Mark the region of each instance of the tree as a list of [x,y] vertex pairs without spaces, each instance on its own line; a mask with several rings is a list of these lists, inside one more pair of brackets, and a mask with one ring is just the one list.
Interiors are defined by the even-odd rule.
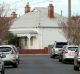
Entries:
[[12,33],[8,32],[7,32],[5,36],[5,39],[3,40],[7,41],[7,44],[11,44],[14,45],[19,46],[19,38]]
[[7,33],[11,23],[11,18],[10,17],[6,17],[8,9],[9,8],[5,8],[5,5],[1,4],[3,5],[0,4],[0,45],[4,39],[6,33]]
[[63,22],[60,24],[58,25],[62,28],[64,35],[69,42],[73,44],[79,45],[80,43],[80,16],[73,16],[66,22],[67,23]]

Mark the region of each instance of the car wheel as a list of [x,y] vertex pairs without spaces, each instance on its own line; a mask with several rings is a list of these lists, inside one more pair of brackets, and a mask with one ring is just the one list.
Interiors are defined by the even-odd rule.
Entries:
[[62,61],[59,57],[59,62],[63,62]]
[[18,59],[18,64],[20,64],[20,61]]
[[13,68],[17,68],[19,66],[17,64],[13,64]]
[[55,59],[55,55],[53,55],[54,60]]
[[66,62],[66,61],[62,59],[62,63],[65,64]]
[[74,70],[77,71],[79,71],[79,67],[78,66],[74,66]]
[[17,62],[13,64],[13,68],[17,68],[18,66],[18,60]]
[[50,55],[50,58],[53,58],[53,55]]
[[18,60],[18,65],[20,63],[20,59],[18,57],[17,62]]

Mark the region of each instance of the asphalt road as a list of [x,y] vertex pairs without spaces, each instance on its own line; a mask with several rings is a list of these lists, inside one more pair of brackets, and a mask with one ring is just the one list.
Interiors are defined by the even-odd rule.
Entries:
[[21,60],[20,64],[18,68],[13,68],[9,66],[6,66],[5,74],[80,74],[80,71],[74,71],[73,68],[73,64],[63,64],[59,62],[58,63],[58,59],[52,59],[48,56],[50,55],[23,55],[22,57],[21,55]]

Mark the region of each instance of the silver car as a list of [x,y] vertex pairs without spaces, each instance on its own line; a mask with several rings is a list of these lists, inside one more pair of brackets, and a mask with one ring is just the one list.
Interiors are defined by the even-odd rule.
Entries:
[[1,74],[5,74],[4,65],[4,63],[2,59],[4,56],[3,57],[2,53],[0,53],[0,72]]
[[62,63],[66,63],[66,61],[68,61],[73,62],[75,54],[75,50],[78,49],[78,46],[74,45],[65,45],[62,49],[59,55],[59,61],[64,62]]
[[55,41],[53,47],[51,48],[51,52],[50,53],[51,57],[56,58],[54,57],[59,56],[60,51],[64,45],[68,45],[68,42],[59,42]]
[[74,70],[77,71],[79,70],[80,64],[80,46],[77,50],[76,48],[74,59]]
[[13,45],[0,45],[0,52],[4,54],[6,56],[1,59],[3,60],[5,65],[11,65],[15,68],[19,67],[18,66],[19,60],[19,54],[16,47]]

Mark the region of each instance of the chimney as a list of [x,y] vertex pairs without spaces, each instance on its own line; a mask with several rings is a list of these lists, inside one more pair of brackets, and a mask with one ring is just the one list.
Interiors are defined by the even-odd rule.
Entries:
[[30,12],[30,8],[29,3],[28,1],[27,4],[25,7],[25,14],[29,12]]
[[13,11],[11,14],[12,19],[13,18],[17,18],[17,16],[16,12]]
[[50,3],[48,7],[48,17],[50,18],[54,18],[54,8],[53,4]]

